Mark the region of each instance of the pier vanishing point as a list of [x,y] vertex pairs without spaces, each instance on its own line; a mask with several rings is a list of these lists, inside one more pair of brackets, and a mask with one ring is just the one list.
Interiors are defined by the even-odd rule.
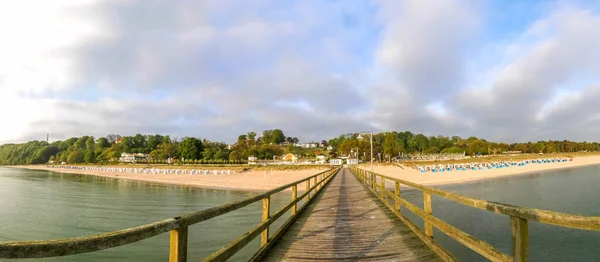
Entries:
[[[351,166],[347,167],[335,167],[309,177],[242,200],[137,227],[96,235],[45,241],[0,242],[0,258],[39,258],[72,255],[122,246],[169,232],[170,236],[169,261],[175,262],[188,261],[187,251],[194,246],[188,246],[188,228],[192,225],[230,213],[254,203],[262,203],[261,221],[250,230],[206,258],[202,261],[224,261],[231,257],[256,238],[260,238],[260,247],[249,260],[254,261],[457,261],[455,257],[437,242],[433,232],[446,235],[491,261],[526,261],[528,257],[529,238],[528,222],[533,221],[550,225],[592,231],[600,231],[600,217],[589,217],[515,206],[473,198],[385,176]],[[512,252],[508,254],[502,252],[487,242],[476,238],[433,215],[432,199],[433,195],[471,207],[506,216],[507,220],[506,230],[511,232]],[[400,191],[409,188],[421,191],[423,195],[422,208],[400,197]],[[270,201],[273,194],[291,194],[288,204],[274,211]],[[411,212],[423,220],[423,226],[419,227],[406,217],[406,212]],[[278,229],[273,225],[274,221],[287,218]]]

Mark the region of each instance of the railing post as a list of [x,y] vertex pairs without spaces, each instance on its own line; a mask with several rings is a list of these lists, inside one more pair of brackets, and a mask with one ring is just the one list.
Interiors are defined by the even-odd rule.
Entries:
[[188,227],[184,226],[170,231],[170,243],[169,262],[187,262],[187,256],[188,234]]
[[[295,186],[292,186],[292,201],[296,201],[297,199],[297,185],[293,185]],[[298,204],[294,203],[291,209],[291,214],[294,215],[296,214],[297,209],[297,205]]]
[[[395,191],[394,193],[397,198],[400,198],[400,184],[399,182],[395,182]],[[399,200],[395,200],[395,209],[401,212],[401,205]]]
[[[306,192],[309,192],[310,188],[310,179],[307,179],[306,182]],[[310,197],[310,193],[307,193],[307,200],[310,200],[311,196]]]
[[385,184],[385,178],[383,177],[381,177],[381,196],[385,202],[386,198],[387,199]]
[[[424,212],[431,215],[432,213],[432,197],[430,193],[428,192],[423,191],[424,201]],[[431,223],[424,219],[425,231],[425,235],[431,238],[433,238],[433,227]]]
[[376,175],[375,177],[374,173],[371,172],[370,174],[371,180],[371,187],[375,190],[376,190],[376,186],[375,188],[376,182]]
[[316,190],[318,190],[317,177],[315,176],[313,180],[314,185],[312,186],[316,188],[315,189],[314,194],[316,194]]
[[528,239],[528,221],[525,219],[513,216],[510,217],[512,235],[512,239],[513,253],[514,261],[521,262],[527,261]]
[[[263,198],[262,205],[262,222],[264,222],[268,220],[270,215],[270,196],[266,196],[268,197]],[[261,235],[261,247],[263,247],[268,243],[269,233],[269,227],[267,226],[263,231]]]

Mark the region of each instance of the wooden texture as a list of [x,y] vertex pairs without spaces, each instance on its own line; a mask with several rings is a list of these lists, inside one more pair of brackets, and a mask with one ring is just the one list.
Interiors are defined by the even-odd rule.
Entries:
[[[262,222],[266,222],[269,218],[270,212],[270,197],[267,197],[263,199],[262,206]],[[263,246],[267,244],[269,235],[269,229],[267,226],[263,231],[261,235],[261,246]]]
[[[295,201],[297,198],[297,185],[294,185],[292,188],[292,201]],[[295,215],[297,210],[297,205],[295,202],[293,206],[292,205],[291,215]]]
[[188,227],[183,227],[176,229],[170,231],[170,245],[169,262],[187,262],[188,236]]
[[[431,194],[427,192],[423,192],[424,202],[424,212],[430,215],[432,214],[432,198]],[[433,227],[431,223],[429,221],[425,220],[425,234],[429,237],[433,238]]]
[[512,239],[513,253],[514,261],[523,262],[527,261],[528,237],[528,225],[527,220],[521,218],[515,217],[511,217],[510,222],[511,223]]
[[401,261],[440,261],[439,257],[404,224],[396,219],[390,210],[386,209],[347,169],[342,169],[323,191],[307,209],[274,245],[263,260],[270,261],[319,260],[324,261],[334,260]]

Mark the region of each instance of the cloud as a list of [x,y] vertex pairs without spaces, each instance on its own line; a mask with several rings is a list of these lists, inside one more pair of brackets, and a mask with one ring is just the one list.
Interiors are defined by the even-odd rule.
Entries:
[[268,0],[218,1],[181,1],[101,0],[73,1],[61,0],[32,9],[29,1],[0,4],[1,59],[0,68],[0,142],[21,142],[33,138],[44,139],[47,132],[55,139],[84,135],[152,133],[199,137],[232,142],[241,133],[279,128],[303,140],[320,140],[359,130],[372,129],[376,131],[407,130],[434,135],[480,136],[491,140],[518,141],[544,139],[594,139],[594,132],[600,129],[600,115],[594,104],[599,96],[600,55],[593,49],[600,45],[600,17],[592,7],[563,3],[544,5],[544,12],[518,13],[517,21],[526,21],[527,25],[504,27],[495,13],[497,7],[477,1],[390,1],[280,1]]
[[[589,135],[584,136],[574,135],[573,128],[589,114],[595,112],[573,101],[564,90],[571,90],[578,93],[583,97],[593,95],[595,89],[586,89],[585,85],[597,83],[600,71],[600,57],[594,50],[600,43],[600,33],[594,29],[600,27],[600,17],[588,10],[583,10],[570,6],[562,6],[547,18],[535,22],[525,34],[529,34],[533,31],[539,31],[542,23],[547,36],[527,45],[526,51],[498,71],[489,86],[483,89],[464,89],[453,98],[452,110],[456,114],[475,121],[478,128],[477,133],[487,133],[491,136],[518,140],[560,138],[575,136],[584,139],[591,139]],[[561,110],[578,111],[569,119],[559,117]],[[572,101],[567,105],[563,101]],[[563,102],[552,104],[557,100]]]

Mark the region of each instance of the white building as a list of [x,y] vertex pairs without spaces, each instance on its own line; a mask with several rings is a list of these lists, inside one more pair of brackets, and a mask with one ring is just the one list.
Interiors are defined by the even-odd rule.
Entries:
[[326,164],[327,162],[327,157],[324,155],[321,154],[316,157],[317,159],[318,160],[314,163],[319,164]]
[[309,142],[311,143],[299,143],[295,144],[296,147],[305,148],[317,148],[319,147],[319,143],[313,142]]
[[328,161],[330,162],[329,163],[332,165],[343,165],[343,160],[341,159],[332,159]]
[[119,162],[130,163],[143,162],[147,162],[148,158],[148,154],[136,153],[122,153],[120,159],[119,157]]
[[254,156],[250,156],[249,158],[248,156],[248,164],[257,164],[258,158]]
[[346,160],[348,165],[354,165],[358,164],[358,159],[352,158],[351,160],[350,158]]

